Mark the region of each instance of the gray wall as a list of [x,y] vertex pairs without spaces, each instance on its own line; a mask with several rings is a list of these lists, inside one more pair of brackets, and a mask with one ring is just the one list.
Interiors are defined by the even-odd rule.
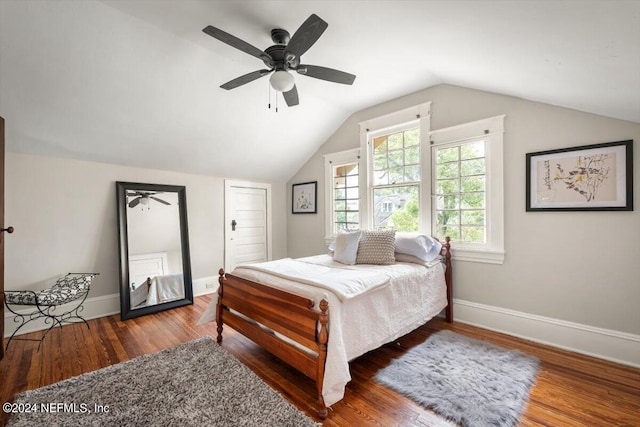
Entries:
[[[292,183],[318,180],[318,215],[292,215],[288,208],[287,237],[288,256],[297,257],[326,252],[324,237],[324,154],[359,147],[358,123],[427,101],[432,101],[431,129],[435,130],[506,113],[504,138],[505,238],[506,257],[503,266],[460,261],[454,264],[455,285],[454,298],[629,333],[640,334],[640,211],[638,207],[640,183],[640,124],[600,116],[496,94],[447,85],[440,85],[363,110],[349,117],[287,184],[287,199],[290,205]],[[525,212],[525,153],[537,151],[628,139],[634,139],[634,180],[635,212]]]
[[[6,153],[5,224],[15,226],[15,233],[5,238],[5,289],[37,289],[40,283],[70,271],[94,271],[100,273],[91,290],[90,297],[119,293],[119,273],[116,198],[115,181],[123,181],[186,186],[189,234],[193,280],[217,275],[224,262],[224,178],[127,167],[109,164],[12,153]],[[272,183],[273,235],[273,259],[286,257],[285,183]]]

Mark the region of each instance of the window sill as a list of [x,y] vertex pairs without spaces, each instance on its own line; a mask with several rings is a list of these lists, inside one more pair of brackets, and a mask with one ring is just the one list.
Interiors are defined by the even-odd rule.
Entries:
[[455,245],[452,249],[452,259],[455,261],[464,261],[494,264],[498,264],[500,265],[504,263],[505,253],[504,251],[492,250],[467,249],[461,248],[455,248]]

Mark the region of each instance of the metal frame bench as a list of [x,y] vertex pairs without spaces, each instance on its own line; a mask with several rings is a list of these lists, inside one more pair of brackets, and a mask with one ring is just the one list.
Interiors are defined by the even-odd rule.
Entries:
[[[5,348],[7,351],[11,340],[39,341],[38,352],[42,342],[50,330],[58,324],[61,328],[64,323],[79,323],[84,322],[90,328],[85,319],[79,314],[83,309],[83,304],[88,295],[93,278],[100,273],[70,273],[57,279],[53,287],[39,291],[23,290],[15,291],[4,291],[5,303],[8,310],[15,315],[14,322],[20,323],[8,340]],[[52,324],[45,332],[40,339],[26,338],[17,338],[16,334],[27,324],[43,317],[45,325]],[[56,313],[56,308],[69,303],[73,303],[69,308],[65,308],[63,313]],[[33,311],[21,310],[15,307],[32,307]]]

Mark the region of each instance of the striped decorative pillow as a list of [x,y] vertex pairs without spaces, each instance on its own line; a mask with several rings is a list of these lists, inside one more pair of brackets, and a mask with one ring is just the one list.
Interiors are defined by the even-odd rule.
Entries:
[[384,231],[363,231],[360,240],[356,260],[356,264],[366,264],[389,265],[395,263],[395,230],[386,230]]

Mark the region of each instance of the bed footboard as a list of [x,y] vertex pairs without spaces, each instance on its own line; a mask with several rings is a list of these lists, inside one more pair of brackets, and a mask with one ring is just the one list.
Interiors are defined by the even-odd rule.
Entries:
[[328,412],[322,395],[328,339],[329,305],[324,298],[316,309],[311,299],[296,295],[266,286],[229,274],[220,269],[217,308],[216,312],[217,332],[217,342],[221,343],[224,323],[228,325],[315,381],[317,390],[318,413],[321,418],[326,418]]

